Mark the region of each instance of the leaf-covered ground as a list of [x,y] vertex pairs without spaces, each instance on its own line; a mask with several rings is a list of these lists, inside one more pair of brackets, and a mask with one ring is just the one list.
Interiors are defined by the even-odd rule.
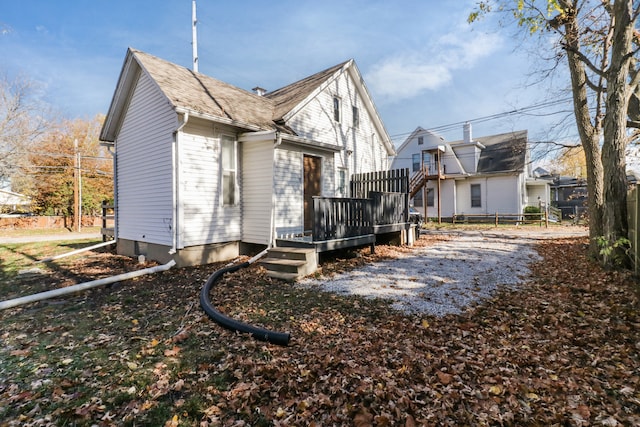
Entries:
[[[391,311],[384,301],[325,294],[268,279],[257,265],[227,276],[212,290],[212,300],[229,316],[270,329],[292,333],[289,347],[272,346],[225,330],[206,317],[199,306],[198,294],[207,276],[222,265],[177,269],[57,300],[51,300],[0,312],[0,425],[152,425],[241,426],[294,425],[339,426],[488,425],[541,426],[640,425],[640,313],[638,284],[626,273],[605,271],[586,258],[586,238],[541,241],[537,248],[544,260],[532,266],[533,278],[518,292],[504,292],[462,314],[443,318],[407,316]],[[108,254],[94,254],[42,276],[22,276],[0,286],[0,300],[39,291],[54,284],[66,284],[140,268],[133,260]],[[379,247],[375,256],[365,251],[324,261],[322,271],[325,275],[396,253],[397,248]],[[439,238],[422,236],[418,244],[427,245]]]

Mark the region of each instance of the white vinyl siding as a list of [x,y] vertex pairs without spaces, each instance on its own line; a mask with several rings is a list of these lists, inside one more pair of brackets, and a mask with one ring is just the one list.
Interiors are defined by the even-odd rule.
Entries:
[[[378,133],[368,109],[363,106],[361,94],[348,73],[343,73],[334,81],[320,92],[291,117],[287,121],[287,125],[294,129],[299,136],[324,143],[338,145],[343,151],[335,155],[334,164],[347,169],[348,179],[352,174],[384,170],[388,169],[388,156],[381,137]],[[339,122],[334,120],[334,98],[339,99],[341,117]],[[327,166],[323,168],[325,178],[330,175],[335,184],[335,172]],[[353,114],[357,111],[358,117],[355,127]],[[352,109],[342,107],[350,104]],[[344,156],[347,151],[352,153],[348,156]],[[335,187],[329,194],[335,193]]]
[[483,190],[483,197],[486,198],[486,207],[487,213],[506,213],[517,214],[522,212],[521,194],[520,185],[520,178],[516,175],[505,175],[488,178],[486,181],[487,190]]
[[164,245],[172,245],[173,232],[172,228],[174,211],[172,205],[173,199],[172,168],[172,151],[173,133],[178,125],[177,117],[169,104],[150,79],[143,73],[137,83],[132,95],[129,106],[116,142],[117,192],[117,226],[119,238]]
[[[472,180],[465,180],[457,181],[456,192],[457,190],[457,214],[476,213],[492,214],[496,213],[515,214],[520,213],[518,183],[518,177],[515,175],[505,175],[486,178],[480,178]],[[480,185],[481,207],[471,207],[471,201],[472,197],[471,192],[471,184]]]
[[183,130],[179,137],[180,146],[179,151],[180,200],[181,214],[179,223],[181,227],[180,247],[235,241],[241,240],[241,214],[240,206],[223,206],[220,190],[220,183],[221,175],[220,171],[221,135],[215,134],[211,123],[192,119]]
[[277,149],[276,152],[276,166],[274,167],[275,199],[275,222],[276,232],[278,236],[290,234],[299,234],[303,232],[303,211],[304,207],[303,200],[303,154],[299,152]]
[[273,176],[273,140],[268,141],[248,142],[241,143],[241,166],[243,194],[242,203],[243,220],[242,241],[257,244],[268,244],[270,235]]

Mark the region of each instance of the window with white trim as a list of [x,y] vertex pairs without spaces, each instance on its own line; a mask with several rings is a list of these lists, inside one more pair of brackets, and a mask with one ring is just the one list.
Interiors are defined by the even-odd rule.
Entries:
[[420,158],[420,154],[418,153],[414,153],[416,154],[412,154],[412,172],[415,172],[420,170],[421,168]]
[[434,205],[434,197],[435,191],[434,193],[434,188],[427,188],[427,198],[426,196],[427,202],[427,207],[433,207]]
[[353,128],[359,128],[359,111],[358,107],[354,106],[352,106],[353,126]]
[[339,97],[335,96],[333,98],[334,119],[334,121],[339,122],[341,121],[341,113],[340,109],[341,105],[341,101]]
[[237,182],[237,145],[235,139],[232,137],[224,134],[221,138],[221,160],[222,182],[222,202],[223,206],[232,206],[236,205]]
[[338,173],[337,192],[339,197],[346,197],[347,193],[347,169],[345,168],[340,168],[338,169]]

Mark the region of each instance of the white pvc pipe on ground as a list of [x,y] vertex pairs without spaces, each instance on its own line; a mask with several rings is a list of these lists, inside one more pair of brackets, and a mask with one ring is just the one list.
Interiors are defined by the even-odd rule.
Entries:
[[108,284],[133,278],[140,276],[168,270],[176,264],[173,259],[166,264],[126,273],[110,277],[92,281],[53,290],[30,295],[0,302],[0,310],[11,308],[29,303],[77,292]]
[[78,249],[73,251],[58,255],[41,259],[35,262],[47,262],[80,253],[91,250],[110,245],[116,243],[116,240],[109,240],[111,241],[104,242],[91,246],[83,248]]

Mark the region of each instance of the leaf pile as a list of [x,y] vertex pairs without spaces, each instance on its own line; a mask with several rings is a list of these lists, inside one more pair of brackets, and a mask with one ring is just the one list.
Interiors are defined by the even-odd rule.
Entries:
[[[460,315],[442,317],[402,315],[390,309],[387,302],[317,292],[267,278],[256,265],[224,277],[211,292],[212,302],[231,317],[270,329],[291,332],[292,339],[289,347],[272,346],[223,329],[205,316],[197,304],[200,287],[218,265],[173,270],[67,298],[0,312],[0,425],[156,425],[179,426],[355,425],[359,426],[424,425],[639,425],[640,421],[640,323],[638,284],[626,273],[605,271],[586,257],[585,238],[542,241],[537,248],[544,259],[531,267],[533,279],[518,291],[503,292]],[[330,274],[406,250],[380,246],[374,255],[365,250],[323,261],[322,274]],[[101,260],[112,275],[135,266],[124,258],[110,255]],[[68,274],[80,274],[84,262],[80,258]],[[422,236],[418,244],[430,244],[438,238]]]

